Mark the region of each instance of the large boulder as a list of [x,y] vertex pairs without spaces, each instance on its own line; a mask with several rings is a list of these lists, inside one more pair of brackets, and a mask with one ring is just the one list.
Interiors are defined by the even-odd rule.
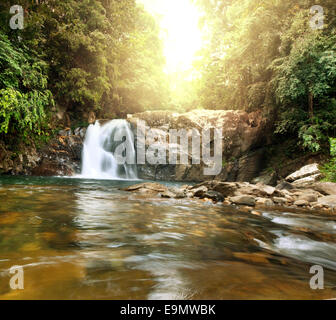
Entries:
[[[264,167],[264,148],[267,143],[267,138],[269,135],[270,127],[267,121],[260,112],[249,113],[242,111],[208,110],[195,110],[190,112],[181,114],[165,111],[149,111],[132,115],[128,115],[128,120],[132,126],[135,137],[135,143],[137,146],[139,142],[137,126],[138,120],[142,120],[146,123],[145,132],[151,129],[157,134],[157,142],[168,149],[174,145],[169,140],[169,130],[174,129],[178,130],[182,129],[186,130],[189,141],[188,156],[189,164],[169,164],[169,151],[166,152],[166,164],[150,164],[147,159],[146,164],[138,165],[138,171],[140,178],[155,180],[186,181],[200,181],[217,179],[224,181],[250,181],[257,176]],[[206,175],[204,169],[210,165],[209,163],[191,164],[192,154],[191,139],[194,128],[201,134],[203,129],[219,128],[222,132],[222,170],[220,174],[213,176]],[[212,137],[209,145],[212,155],[214,150],[214,142]]]
[[312,190],[313,189],[324,195],[336,195],[336,183],[326,182],[321,182],[313,184],[311,186]]
[[318,180],[321,176],[321,172],[320,172],[318,163],[314,163],[305,166],[286,177],[285,181],[296,184],[301,184],[309,182],[314,182]]

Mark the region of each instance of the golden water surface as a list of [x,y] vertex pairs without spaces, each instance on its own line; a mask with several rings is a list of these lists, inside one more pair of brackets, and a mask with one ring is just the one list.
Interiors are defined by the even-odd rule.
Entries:
[[[265,212],[255,215],[208,202],[192,200],[165,200],[141,197],[118,190],[135,182],[102,181],[56,178],[0,178],[0,299],[325,299],[336,298],[336,219],[329,216],[283,212]],[[317,264],[324,267],[324,290],[311,290],[309,283],[312,276],[309,272],[311,267]],[[24,290],[12,290],[9,284],[11,276],[9,269],[14,265],[22,266],[24,271]]]

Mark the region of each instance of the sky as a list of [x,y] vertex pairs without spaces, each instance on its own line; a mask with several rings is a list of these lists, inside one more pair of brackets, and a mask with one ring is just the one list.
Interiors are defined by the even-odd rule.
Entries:
[[161,36],[164,43],[164,52],[167,63],[165,70],[168,74],[185,71],[191,69],[193,60],[195,53],[202,47],[202,39],[200,30],[198,27],[198,22],[200,14],[195,5],[191,3],[191,0],[138,0],[139,3],[143,3],[146,10],[158,18],[162,31]]

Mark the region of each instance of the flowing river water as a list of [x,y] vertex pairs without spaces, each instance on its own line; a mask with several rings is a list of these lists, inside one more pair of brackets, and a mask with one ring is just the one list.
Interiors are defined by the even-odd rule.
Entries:
[[[0,299],[325,299],[336,298],[336,218],[329,216],[282,212],[261,212],[260,216],[199,200],[170,200],[146,197],[120,191],[119,188],[134,184],[134,181],[91,180],[67,178],[0,177]],[[24,290],[12,290],[9,284],[10,276],[9,269],[14,265],[24,266]],[[324,267],[324,290],[311,290],[309,283],[312,276],[309,272],[311,267],[317,264]]]

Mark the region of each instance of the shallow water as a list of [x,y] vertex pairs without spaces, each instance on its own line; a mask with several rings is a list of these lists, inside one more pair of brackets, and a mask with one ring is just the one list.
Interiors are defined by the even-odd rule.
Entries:
[[[30,178],[1,177],[0,182],[0,299],[325,299],[336,298],[336,218],[319,215],[292,213],[264,212],[259,216],[199,200],[171,200],[143,197],[118,190],[136,182],[114,181],[100,181],[63,178]],[[325,290],[310,290],[310,267],[317,264],[324,266],[325,276]],[[9,269],[16,264],[24,267],[24,290],[11,290]]]

